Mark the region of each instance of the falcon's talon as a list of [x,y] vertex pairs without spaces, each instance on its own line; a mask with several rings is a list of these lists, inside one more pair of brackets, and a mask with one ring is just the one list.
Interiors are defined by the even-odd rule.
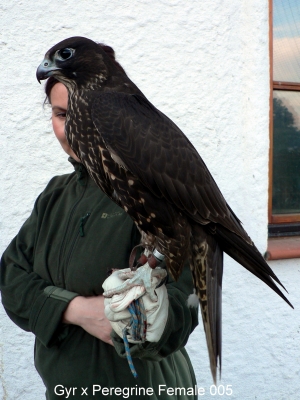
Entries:
[[152,301],[155,302],[157,301],[157,297],[155,293],[155,289],[159,286],[161,286],[161,283],[167,275],[167,270],[159,268],[152,269],[147,262],[147,263],[143,265],[136,271],[132,271],[129,269],[118,272],[121,279],[127,279],[123,284],[111,290],[109,290],[103,293],[103,297],[111,297],[114,295],[122,293],[126,291],[135,286],[144,286],[147,293]]
[[135,273],[135,271],[133,270],[128,271],[124,270],[124,271],[121,270],[119,274],[119,277],[124,280],[131,279],[134,277]]
[[157,289],[163,285],[167,283],[168,279],[168,272],[166,271],[167,272],[165,278],[163,278],[159,284],[154,288]]

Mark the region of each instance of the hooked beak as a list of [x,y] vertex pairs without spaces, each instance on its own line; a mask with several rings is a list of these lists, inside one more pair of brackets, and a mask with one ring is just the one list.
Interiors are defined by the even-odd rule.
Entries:
[[39,66],[36,72],[36,76],[39,83],[41,83],[40,81],[46,79],[52,75],[53,75],[53,72],[57,70],[59,70],[62,68],[57,67],[54,62],[52,62],[46,58],[45,58]]

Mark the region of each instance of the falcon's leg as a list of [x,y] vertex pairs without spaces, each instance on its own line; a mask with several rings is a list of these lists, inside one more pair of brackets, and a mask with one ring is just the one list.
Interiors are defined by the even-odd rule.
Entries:
[[128,290],[134,286],[144,286],[148,295],[153,302],[157,301],[157,297],[155,293],[155,289],[166,276],[168,272],[164,269],[155,266],[158,264],[158,263],[153,255],[152,255],[145,264],[140,267],[135,271],[131,271],[130,269],[124,270],[124,272],[120,272],[119,277],[122,279],[127,279],[123,284],[111,290],[107,291],[103,293],[104,297],[112,297],[113,295],[122,293]]

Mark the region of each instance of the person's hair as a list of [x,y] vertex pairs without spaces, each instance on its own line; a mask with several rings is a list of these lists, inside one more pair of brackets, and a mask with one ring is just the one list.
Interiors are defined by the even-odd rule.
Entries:
[[[126,74],[126,73],[122,66],[116,61],[115,56],[115,52],[113,48],[109,46],[102,43],[97,43],[105,52],[119,69],[124,73]],[[51,76],[47,79],[47,80],[44,88],[46,96],[44,103],[49,103],[50,105],[50,97],[51,91],[55,84],[59,82],[55,77]]]

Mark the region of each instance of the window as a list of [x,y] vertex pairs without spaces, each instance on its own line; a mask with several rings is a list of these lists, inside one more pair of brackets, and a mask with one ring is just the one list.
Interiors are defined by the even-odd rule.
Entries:
[[289,236],[300,235],[300,0],[270,0],[272,28],[271,45],[271,65],[272,99],[270,107],[270,130],[271,138],[270,163],[269,223],[269,236]]

